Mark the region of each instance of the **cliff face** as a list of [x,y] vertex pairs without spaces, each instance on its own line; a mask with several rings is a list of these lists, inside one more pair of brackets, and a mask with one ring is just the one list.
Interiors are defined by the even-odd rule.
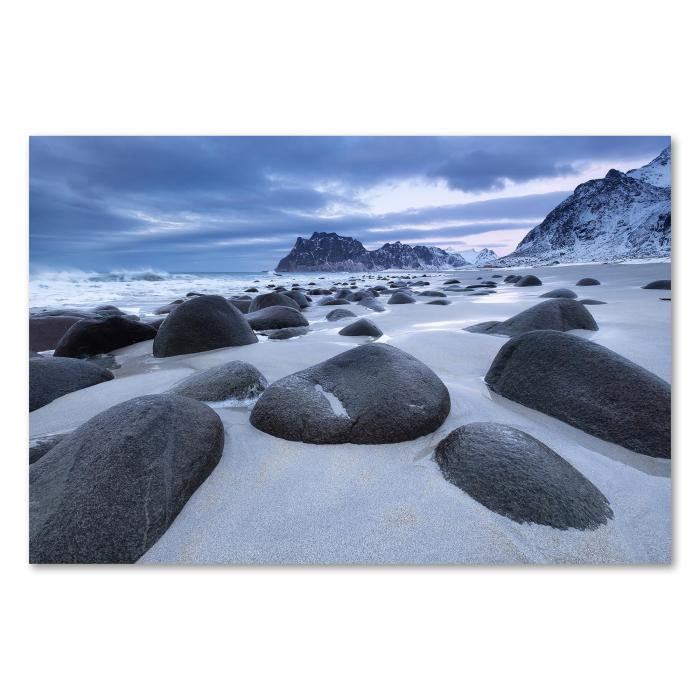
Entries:
[[565,262],[610,261],[629,259],[671,256],[671,156],[669,147],[646,166],[624,173],[611,169],[604,178],[591,180],[578,186],[573,194],[556,207],[542,222],[525,236],[514,252],[500,259],[498,264],[513,265],[547,264],[554,261]]
[[466,261],[458,254],[449,253],[439,248],[430,246],[412,246],[399,242],[387,244],[376,250],[369,251],[358,241],[350,237],[340,236],[336,233],[314,232],[309,239],[298,237],[290,253],[280,260],[275,270],[279,272],[308,271],[375,271],[387,269],[416,269],[431,270],[448,269],[466,265]]

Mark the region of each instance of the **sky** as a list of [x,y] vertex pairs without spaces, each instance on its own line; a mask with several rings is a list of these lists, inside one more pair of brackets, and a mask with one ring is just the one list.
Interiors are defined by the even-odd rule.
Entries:
[[326,230],[359,239],[369,250],[394,241],[435,245],[455,251],[487,247],[504,256],[582,181],[603,177],[611,167],[624,171],[646,164],[671,142],[668,137],[423,137],[210,137],[83,137],[43,136],[30,138],[30,268],[98,271],[151,269],[169,271],[259,271],[272,269],[299,237]]

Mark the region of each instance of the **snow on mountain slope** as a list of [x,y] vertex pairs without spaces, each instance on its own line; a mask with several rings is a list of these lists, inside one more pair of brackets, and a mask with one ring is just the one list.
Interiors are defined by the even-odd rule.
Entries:
[[542,222],[525,236],[514,252],[499,259],[499,265],[528,265],[558,262],[614,261],[642,258],[669,258],[671,251],[671,187],[659,186],[649,181],[670,182],[670,147],[645,166],[627,174],[611,169],[604,178],[591,180],[578,186],[573,194],[552,210]]

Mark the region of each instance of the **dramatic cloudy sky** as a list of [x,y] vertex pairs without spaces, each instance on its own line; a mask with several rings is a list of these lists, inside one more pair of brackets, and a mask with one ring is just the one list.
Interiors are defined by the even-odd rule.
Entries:
[[370,249],[391,241],[432,244],[457,250],[486,246],[504,255],[581,181],[603,176],[611,166],[624,171],[648,162],[669,143],[666,137],[33,137],[30,141],[30,260],[32,267],[95,270],[155,268],[170,271],[256,271],[270,269],[291,248],[297,236],[308,236],[314,231],[333,231],[358,238]]

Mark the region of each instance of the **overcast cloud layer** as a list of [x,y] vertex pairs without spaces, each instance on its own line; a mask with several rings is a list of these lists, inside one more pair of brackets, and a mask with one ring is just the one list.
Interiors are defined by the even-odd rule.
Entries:
[[255,271],[271,269],[299,237],[318,231],[333,231],[358,238],[370,249],[389,241],[422,242],[456,249],[488,246],[501,255],[511,251],[520,239],[583,180],[603,176],[610,166],[625,170],[648,162],[670,143],[668,137],[33,137],[30,141],[30,262],[32,266],[97,270],[153,268],[172,271]]

